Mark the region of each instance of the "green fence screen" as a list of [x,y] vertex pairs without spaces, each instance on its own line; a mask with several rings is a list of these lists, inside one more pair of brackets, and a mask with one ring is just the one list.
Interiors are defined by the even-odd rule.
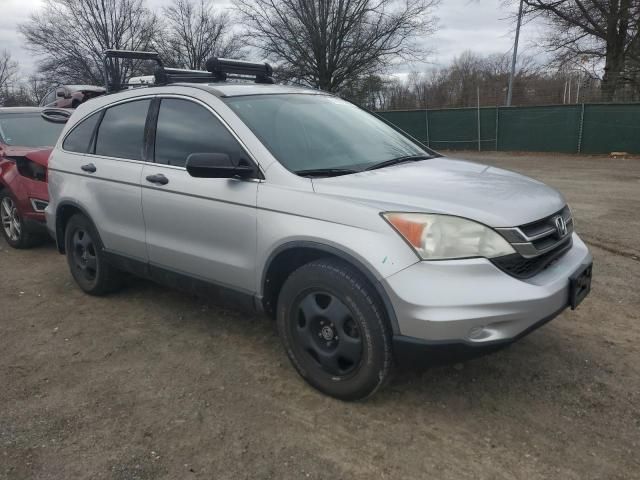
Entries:
[[579,104],[569,105],[526,107],[498,107],[397,111],[377,112],[382,116],[424,143],[437,150],[458,149],[472,150],[534,151],[574,153],[608,153],[617,151],[640,154],[640,104]]

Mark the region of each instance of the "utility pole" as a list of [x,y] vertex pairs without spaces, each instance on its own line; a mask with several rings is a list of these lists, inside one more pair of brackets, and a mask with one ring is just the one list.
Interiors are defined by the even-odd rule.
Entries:
[[477,124],[478,146],[478,150],[480,153],[481,149],[481,120],[480,99],[480,89],[478,84],[477,89]]
[[521,26],[523,13],[523,8],[524,0],[520,0],[519,10],[514,44],[511,70],[509,80],[508,92],[507,99],[507,106],[511,106],[512,102],[513,86],[516,68],[518,46]]

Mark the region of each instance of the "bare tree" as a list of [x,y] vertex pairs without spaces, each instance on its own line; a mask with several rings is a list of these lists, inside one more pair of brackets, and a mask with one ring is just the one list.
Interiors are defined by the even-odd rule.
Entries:
[[13,61],[11,55],[7,50],[2,50],[4,51],[0,51],[0,100],[3,100],[3,97],[5,97],[5,93],[14,80],[18,68],[17,62]]
[[576,61],[580,63],[594,58],[604,63],[604,71],[602,86],[605,100],[612,101],[625,81],[632,81],[637,75],[637,66],[640,61],[640,0],[524,0],[530,12],[541,14],[546,17],[553,27],[553,33],[547,42],[548,48],[556,52],[561,61]]
[[204,69],[206,60],[212,56],[242,58],[244,54],[243,44],[238,34],[233,32],[232,18],[228,12],[217,12],[214,8],[211,0],[174,0],[170,6],[163,9],[165,19],[161,33],[156,39],[157,49],[165,63],[174,67],[200,70]]
[[[340,91],[341,95],[368,108],[383,109],[431,109],[461,107],[477,107],[477,89],[480,89],[480,105],[490,107],[504,104],[507,93],[507,81],[510,75],[511,57],[508,53],[482,56],[468,50],[459,55],[446,67],[434,68],[422,73],[413,72],[406,76],[394,76],[380,77],[375,81],[368,80],[368,77],[359,82],[350,82]],[[569,103],[576,103],[579,97],[580,101],[589,101],[600,100],[597,81],[571,71],[545,69],[531,57],[523,55],[518,58],[514,80],[513,101],[514,105],[535,105]],[[569,96],[569,84],[572,92]]]
[[[156,27],[156,17],[144,5],[142,0],[45,0],[43,9],[38,13],[32,14],[30,20],[19,27],[30,49],[44,58],[39,65],[40,71],[64,82],[100,84],[104,82],[102,71],[102,53],[106,49],[148,50],[152,43]],[[130,76],[135,73],[140,63],[122,62],[112,62],[109,68],[109,75],[113,82],[123,82]]]
[[28,95],[32,100],[35,105],[39,105],[42,100],[51,89],[58,85],[56,82],[51,81],[48,77],[43,75],[34,74],[29,76],[24,85],[24,87]]
[[37,104],[34,100],[30,95],[28,90],[25,85],[21,83],[17,83],[10,88],[5,90],[2,104],[6,107],[27,106],[36,106]]
[[440,0],[235,0],[236,7],[250,31],[246,37],[247,43],[257,48],[268,58],[280,64],[280,72],[292,79],[324,90],[336,92],[347,82],[383,71],[398,59],[418,59],[425,52],[418,38],[432,33],[436,26],[436,20],[431,13]]

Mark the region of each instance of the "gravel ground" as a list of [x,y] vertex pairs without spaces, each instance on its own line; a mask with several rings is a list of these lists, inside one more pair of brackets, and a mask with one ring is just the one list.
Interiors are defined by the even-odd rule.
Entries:
[[596,261],[593,293],[576,312],[568,312],[504,351],[463,364],[399,374],[391,385],[366,402],[348,404],[326,398],[305,385],[289,364],[270,321],[218,308],[198,299],[139,280],[106,299],[84,296],[72,282],[64,259],[51,245],[29,251],[14,251],[0,240],[0,479],[42,479],[308,479],[433,478],[444,479],[640,479],[640,221],[640,160],[611,160],[603,157],[487,154],[457,155],[529,174],[561,189],[572,205],[579,232],[591,247]]

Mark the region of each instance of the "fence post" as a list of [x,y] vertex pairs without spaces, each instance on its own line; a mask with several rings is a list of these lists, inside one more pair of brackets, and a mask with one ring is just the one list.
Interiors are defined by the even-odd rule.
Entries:
[[430,142],[429,123],[428,108],[429,107],[425,106],[425,117],[426,133],[427,147],[431,148],[430,147]]
[[495,150],[498,151],[498,145],[499,125],[499,106],[496,106],[496,110],[495,129]]
[[581,153],[582,149],[583,130],[584,120],[585,109],[585,105],[583,102],[581,105],[581,111],[579,129],[578,142],[577,149],[577,153]]
[[480,104],[480,90],[478,85],[477,88],[477,123],[478,145],[478,151],[481,152],[481,125]]

